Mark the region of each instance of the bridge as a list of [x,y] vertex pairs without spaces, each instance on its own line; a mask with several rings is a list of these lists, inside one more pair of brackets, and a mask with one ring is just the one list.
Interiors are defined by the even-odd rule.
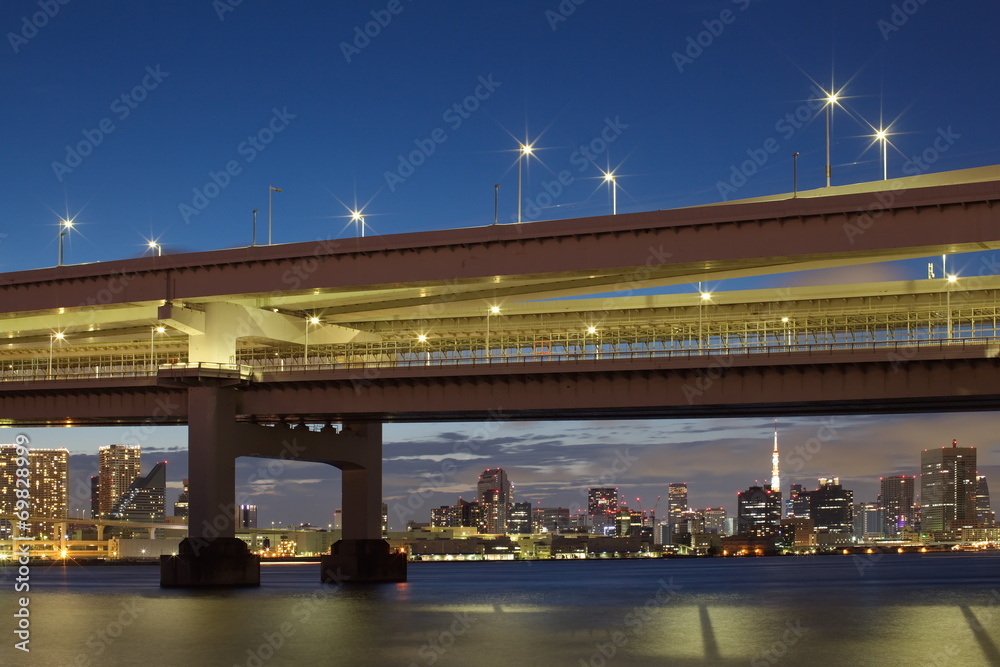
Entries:
[[222,250],[0,274],[0,425],[189,424],[190,549],[163,566],[163,583],[254,583],[253,566],[233,542],[234,459],[239,456],[284,457],[338,465],[344,473],[344,538],[322,570],[362,579],[397,579],[405,575],[380,536],[382,422],[403,421],[860,413],[996,409],[998,272],[989,264],[941,278],[780,289],[659,293],[676,286],[999,248],[995,206],[1000,199],[1000,167],[815,191],[757,201],[604,217]]

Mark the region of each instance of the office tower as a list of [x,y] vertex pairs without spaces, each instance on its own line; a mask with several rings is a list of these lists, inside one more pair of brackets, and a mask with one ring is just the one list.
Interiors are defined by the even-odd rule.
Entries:
[[452,518],[454,514],[451,506],[442,506],[438,508],[432,508],[430,511],[430,524],[432,528],[442,528],[453,527]]
[[532,517],[532,510],[530,502],[513,503],[509,525],[509,533],[514,534],[532,534],[533,530]]
[[675,524],[681,522],[681,515],[687,510],[688,504],[688,494],[687,483],[670,483],[668,487],[668,522]]
[[257,528],[257,505],[240,505],[236,507],[236,529],[242,529]]
[[772,468],[771,487],[772,491],[781,492],[781,485],[779,468],[780,458],[778,447],[778,437],[776,421],[775,419],[772,458]]
[[146,476],[135,479],[124,494],[118,499],[107,515],[111,519],[131,521],[150,522],[163,522],[165,514],[165,504],[166,462],[158,462]]
[[979,527],[992,527],[996,525],[995,514],[992,510],[987,480],[984,475],[977,475],[976,508],[976,522]]
[[189,481],[186,477],[183,481],[183,486],[177,500],[174,504],[174,516],[187,518],[189,513]]
[[704,518],[704,532],[709,533],[716,533],[720,535],[726,535],[726,527],[727,511],[723,506],[716,508],[706,508],[700,512]]
[[487,534],[506,534],[508,526],[510,509],[513,502],[513,485],[509,482],[506,472],[501,468],[485,470],[480,476],[477,487],[479,503],[482,509],[482,515],[480,531]]
[[880,488],[879,503],[884,524],[882,532],[886,538],[896,537],[906,530],[914,530],[914,506],[915,476],[909,475],[897,475],[880,478]]
[[[65,448],[55,449],[30,449],[27,459],[29,487],[29,514],[34,517],[68,518],[68,452]],[[0,514],[13,514],[17,508],[17,451],[17,445],[0,445]],[[56,538],[61,528],[58,524],[45,522],[29,525],[28,529],[19,531],[20,536],[38,538]],[[0,536],[10,537],[13,529],[9,520],[0,520]]]
[[451,525],[455,527],[475,527],[481,531],[482,517],[482,509],[479,503],[476,501],[469,502],[459,498],[458,504],[452,507],[453,515],[451,521]]
[[839,534],[850,535],[853,531],[853,491],[843,488],[838,477],[819,478],[819,486],[816,490],[809,492],[810,516],[814,523],[816,532],[820,534]]
[[951,447],[923,450],[921,454],[921,532],[926,533],[945,531],[957,531],[966,526],[974,526],[976,521],[976,478],[977,458],[976,449],[971,447],[958,447],[957,440],[953,440]]
[[588,512],[592,519],[593,528],[595,533],[603,533],[608,532],[608,528],[614,526],[614,517],[618,510],[618,487],[596,487],[588,489]]
[[742,535],[765,536],[774,535],[777,531],[781,518],[780,501],[780,493],[758,486],[751,486],[747,490],[738,493],[738,508],[737,525],[738,533]]
[[96,519],[100,517],[99,492],[99,483],[100,479],[99,475],[90,476],[90,518]]
[[790,489],[790,494],[786,504],[786,516],[789,518],[809,518],[809,502],[808,491],[800,484],[791,484]]
[[535,532],[561,533],[568,532],[570,525],[570,509],[557,507],[555,508],[536,508],[531,511],[531,524]]
[[883,536],[884,522],[880,505],[876,502],[869,502],[856,504],[853,510],[853,533],[856,540],[863,541],[878,538]]
[[120,497],[128,491],[130,486],[141,474],[141,446],[134,446],[115,444],[101,447],[99,451],[99,512],[101,517],[107,517]]

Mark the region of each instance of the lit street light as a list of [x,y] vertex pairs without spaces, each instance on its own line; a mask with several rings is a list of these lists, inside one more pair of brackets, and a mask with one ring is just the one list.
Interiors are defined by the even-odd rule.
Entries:
[[61,341],[65,339],[65,334],[61,332],[58,332],[50,335],[50,345],[48,365],[48,376],[50,379],[52,375],[53,355],[53,346],[56,339]]
[[837,93],[833,92],[828,95],[826,102],[826,186],[830,188],[831,184],[832,167],[831,158],[831,127],[832,107],[837,103],[838,97]]
[[60,220],[59,224],[58,247],[58,251],[57,266],[64,266],[64,240],[65,238],[73,227],[73,220]]
[[269,186],[269,199],[268,222],[268,245],[271,245],[272,241],[272,201],[274,192],[282,192],[282,188],[277,188],[273,186]]
[[162,246],[154,240],[150,240],[147,244],[149,249],[156,251],[157,256],[162,256]]
[[155,358],[154,354],[155,336],[157,334],[162,334],[166,331],[165,327],[161,326],[156,326],[151,328],[150,341],[150,364],[151,368],[155,366]]
[[604,178],[605,182],[608,182],[612,192],[613,215],[617,215],[617,208],[616,199],[617,187],[616,178],[613,172],[604,172]]
[[793,160],[793,198],[797,196],[797,160],[800,154],[799,152],[795,152],[792,154]]
[[875,139],[881,142],[882,146],[883,176],[883,180],[887,180],[887,158],[888,136],[886,130],[881,128],[876,132]]
[[306,319],[305,333],[304,356],[304,362],[308,364],[309,335],[310,326],[321,324],[320,318],[313,316]]
[[500,307],[497,305],[493,305],[487,310],[486,329],[486,356],[488,360],[492,357],[490,341],[490,319],[492,315],[496,315],[500,313]]
[[256,246],[257,220],[257,214],[259,211],[257,208],[252,211],[252,242],[251,247]]
[[365,237],[365,220],[363,215],[361,211],[357,210],[352,211],[352,221],[356,223],[360,228],[360,237],[363,238]]
[[522,159],[531,155],[533,149],[531,143],[527,144],[520,144],[518,159],[518,211],[517,222],[522,223]]
[[950,306],[950,297],[952,285],[956,284],[958,280],[958,276],[954,274],[946,274],[946,299],[947,321],[947,338],[950,340],[953,336],[952,312]]

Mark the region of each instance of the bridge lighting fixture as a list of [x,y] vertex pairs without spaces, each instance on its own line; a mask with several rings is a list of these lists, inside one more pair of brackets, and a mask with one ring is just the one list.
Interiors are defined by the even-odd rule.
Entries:
[[826,107],[826,186],[831,187],[831,181],[832,169],[831,162],[831,127],[832,109],[838,102],[839,96],[837,92],[832,92],[827,95],[825,107]]
[[518,207],[517,222],[522,223],[522,168],[523,161],[532,155],[534,146],[530,143],[519,144],[518,163]]
[[147,244],[148,248],[156,251],[157,256],[162,256],[162,246],[154,240],[150,240]]
[[702,301],[710,301],[713,295],[709,292],[700,292],[700,297]]
[[309,323],[315,325],[320,323],[321,322],[320,318],[314,316],[309,318]]
[[417,337],[417,341],[421,343],[423,343],[427,342],[427,336],[424,334],[419,334]]
[[596,334],[597,332],[597,327],[592,325],[587,327],[587,333],[591,335]]
[[883,169],[883,180],[887,180],[887,163],[888,141],[888,134],[886,129],[881,128],[876,131],[875,137],[877,141],[881,142]]
[[605,182],[609,183],[612,193],[613,215],[617,215],[617,184],[614,172],[603,172]]
[[359,210],[351,211],[352,221],[359,225],[360,231],[360,237],[365,238],[365,220],[362,214],[363,212]]
[[501,311],[500,307],[496,305],[490,306],[489,310],[490,314],[499,314]]
[[949,274],[947,277],[947,281],[950,283],[956,283],[958,279],[958,276],[954,274]]
[[74,224],[72,219],[63,219],[59,221],[58,248],[57,266],[64,266],[64,240],[65,238],[73,228]]
[[282,193],[282,189],[273,186],[269,186],[269,197],[268,220],[268,245],[271,245],[272,241],[272,201],[274,192]]
[[787,323],[789,322],[789,318],[787,317],[782,317],[781,320],[782,323]]

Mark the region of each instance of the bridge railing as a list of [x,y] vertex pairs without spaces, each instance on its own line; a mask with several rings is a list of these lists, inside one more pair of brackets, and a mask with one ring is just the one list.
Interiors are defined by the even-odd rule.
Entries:
[[792,353],[817,355],[838,352],[883,350],[889,361],[904,360],[916,351],[977,349],[985,347],[987,356],[1000,356],[1000,336],[966,338],[807,343],[784,344],[771,342],[737,346],[723,345],[661,349],[618,349],[608,346],[571,350],[548,350],[541,354],[537,349],[515,348],[487,350],[430,350],[423,352],[398,352],[394,354],[354,355],[347,356],[318,354],[310,359],[282,357],[276,360],[255,360],[251,363],[180,362],[156,364],[114,364],[94,365],[64,360],[51,368],[41,363],[26,367],[0,368],[0,383],[62,380],[175,377],[188,374],[237,376],[246,381],[257,375],[278,375],[291,372],[389,368],[413,368],[425,366],[484,366],[546,362],[575,362],[664,358],[688,358],[760,355],[764,358]]

